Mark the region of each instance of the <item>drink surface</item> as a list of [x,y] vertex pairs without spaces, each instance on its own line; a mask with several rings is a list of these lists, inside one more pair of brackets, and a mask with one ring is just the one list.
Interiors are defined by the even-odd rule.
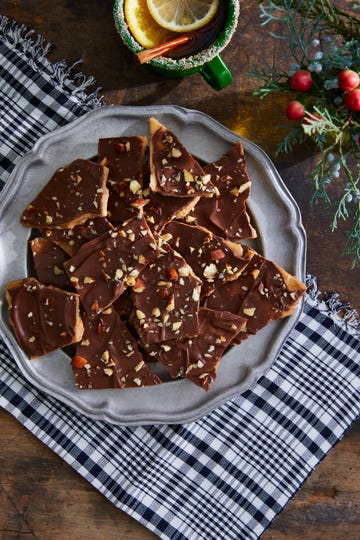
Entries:
[[225,27],[228,11],[228,6],[226,1],[220,1],[218,10],[209,23],[202,27],[190,33],[191,39],[186,43],[178,47],[174,50],[168,53],[168,56],[174,59],[188,57],[198,53],[208,48],[217,38]]

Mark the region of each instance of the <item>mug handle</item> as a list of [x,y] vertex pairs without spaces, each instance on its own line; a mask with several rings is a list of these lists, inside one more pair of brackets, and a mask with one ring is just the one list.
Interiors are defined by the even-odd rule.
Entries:
[[215,57],[201,67],[199,70],[200,73],[205,80],[213,89],[217,90],[221,90],[232,82],[233,78],[231,73],[219,55],[216,55]]

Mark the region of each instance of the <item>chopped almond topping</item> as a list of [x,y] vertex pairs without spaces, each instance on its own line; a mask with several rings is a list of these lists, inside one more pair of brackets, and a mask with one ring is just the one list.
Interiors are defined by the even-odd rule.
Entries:
[[171,156],[177,158],[182,156],[182,153],[178,148],[174,147],[171,150]]
[[76,355],[73,358],[71,363],[73,367],[80,368],[84,368],[84,366],[88,363],[87,359],[83,358],[82,356]]
[[226,256],[223,250],[222,249],[218,249],[211,252],[211,258],[216,261],[217,260],[219,260],[225,258]]
[[250,308],[244,308],[243,313],[248,316],[251,317],[253,316],[256,310],[256,308],[254,307]]
[[179,277],[178,271],[174,268],[169,268],[166,270],[166,274],[169,280],[172,281],[178,281]]

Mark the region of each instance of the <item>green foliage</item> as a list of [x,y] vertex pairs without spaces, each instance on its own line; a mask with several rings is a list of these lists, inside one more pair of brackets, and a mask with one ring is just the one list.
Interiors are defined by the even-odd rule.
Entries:
[[[269,34],[275,39],[282,39],[287,46],[287,56],[281,59],[281,65],[271,65],[265,62],[263,66],[257,66],[248,75],[258,80],[258,86],[253,93],[262,99],[273,93],[285,92],[289,97],[289,101],[296,100],[301,102],[307,110],[304,119],[293,123],[294,127],[289,127],[287,134],[277,148],[277,154],[291,152],[296,145],[304,143],[309,138],[313,141],[321,154],[310,175],[313,180],[314,192],[311,200],[312,204],[323,202],[333,211],[329,230],[335,230],[340,220],[346,221],[350,227],[346,236],[344,253],[352,255],[353,267],[360,261],[360,111],[349,111],[344,105],[344,92],[338,88],[337,76],[342,69],[351,69],[360,74],[360,20],[355,14],[337,8],[334,3],[326,0],[268,0],[259,2],[260,16],[263,25],[276,28]],[[299,69],[305,69],[311,72],[313,84],[307,92],[296,92],[291,89],[289,83],[291,75]],[[340,183],[342,190],[341,195],[333,196],[334,192],[338,194],[340,190],[331,188]],[[352,5],[354,11],[360,8],[359,0]]]

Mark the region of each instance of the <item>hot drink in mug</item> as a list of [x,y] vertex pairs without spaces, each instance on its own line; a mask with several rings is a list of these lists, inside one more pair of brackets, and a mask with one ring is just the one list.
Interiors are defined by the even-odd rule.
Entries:
[[[228,45],[236,29],[239,15],[239,0],[220,0],[216,13],[206,25],[187,33],[190,40],[165,54],[146,63],[152,70],[169,77],[182,77],[199,72],[209,85],[216,90],[220,90],[232,82],[232,75],[220,55],[221,51]],[[116,0],[114,7],[114,18],[116,27],[124,43],[135,55],[145,48],[135,39],[130,30],[126,20],[124,8],[124,0]],[[177,34],[172,33],[172,38]]]

